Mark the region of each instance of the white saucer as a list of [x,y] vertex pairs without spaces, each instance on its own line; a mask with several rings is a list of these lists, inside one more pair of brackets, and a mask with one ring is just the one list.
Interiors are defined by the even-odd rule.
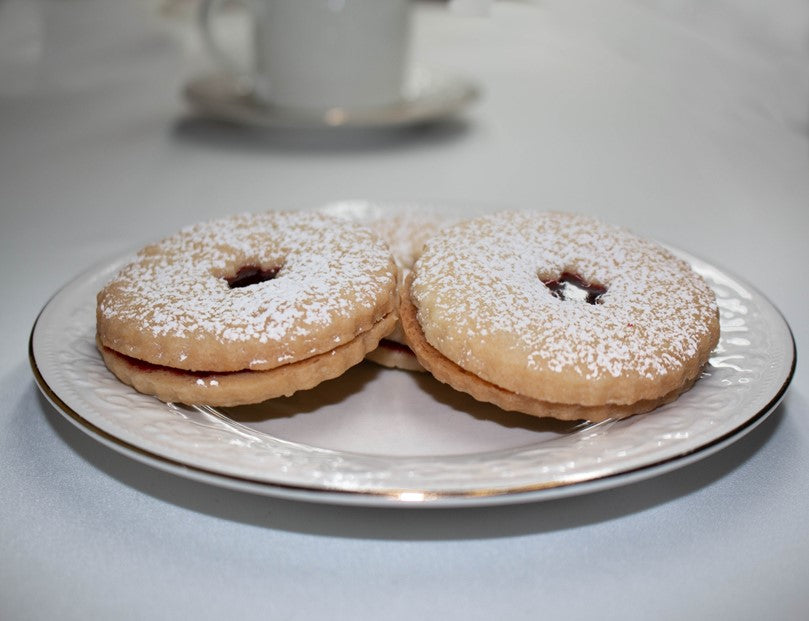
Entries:
[[268,128],[288,127],[295,128],[379,128],[403,126],[439,120],[456,114],[479,97],[479,87],[466,79],[419,67],[412,72],[400,101],[389,105],[375,108],[355,109],[337,107],[325,110],[309,110],[281,107],[262,102],[257,98],[247,80],[231,74],[210,74],[193,79],[185,86],[184,96],[195,110],[206,116],[245,125]]

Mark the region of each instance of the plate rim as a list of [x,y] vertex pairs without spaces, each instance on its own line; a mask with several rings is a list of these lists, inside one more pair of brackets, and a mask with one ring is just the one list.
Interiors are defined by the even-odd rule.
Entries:
[[[242,475],[220,472],[159,454],[126,441],[97,426],[68,405],[48,383],[39,369],[34,350],[34,338],[43,313],[57,296],[76,282],[109,266],[111,262],[123,260],[132,253],[123,253],[114,258],[107,258],[88,267],[57,289],[42,306],[33,323],[28,340],[29,364],[39,390],[54,409],[76,427],[105,446],[136,461],[180,477],[234,490],[296,500],[335,504],[392,507],[464,507],[531,502],[589,493],[609,489],[654,477],[695,462],[716,452],[738,440],[765,420],[781,403],[793,379],[797,363],[797,347],[792,329],[782,312],[765,295],[745,280],[722,268],[717,268],[757,295],[773,309],[785,328],[791,344],[789,370],[781,385],[766,404],[731,430],[691,449],[648,463],[617,472],[591,476],[584,479],[560,480],[532,485],[464,490],[424,491],[390,488],[378,490],[359,490],[261,480]],[[693,254],[679,251],[710,266],[716,266]]]

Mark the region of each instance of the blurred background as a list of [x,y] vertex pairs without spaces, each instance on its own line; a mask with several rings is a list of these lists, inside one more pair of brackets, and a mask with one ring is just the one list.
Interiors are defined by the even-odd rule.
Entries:
[[[43,304],[74,275],[199,220],[236,212],[316,206],[346,198],[568,210],[587,213],[688,251],[753,283],[786,315],[800,350],[809,346],[805,266],[809,263],[809,3],[804,0],[496,0],[479,16],[437,0],[413,2],[412,64],[473,86],[478,95],[444,115],[411,124],[347,129],[258,127],[194,111],[183,94],[188,85],[217,70],[198,36],[196,0],[0,0],[0,281],[4,355],[0,356],[0,617],[12,606],[18,617],[156,618],[196,607],[196,618],[282,611],[284,618],[356,617],[382,610],[397,618],[438,615],[468,618],[570,616],[582,618],[797,618],[809,608],[805,586],[809,540],[807,536],[807,374],[800,365],[784,405],[759,434],[709,460],[660,479],[587,498],[474,512],[373,512],[250,497],[171,477],[116,455],[72,429],[36,392],[26,356],[30,328]],[[215,24],[219,38],[232,53],[245,55],[250,29],[243,4],[225,1]]]

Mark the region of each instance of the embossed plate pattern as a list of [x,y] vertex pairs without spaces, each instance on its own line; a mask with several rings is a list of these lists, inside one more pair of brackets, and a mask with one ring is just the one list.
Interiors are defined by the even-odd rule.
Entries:
[[681,253],[716,291],[721,313],[721,339],[700,382],[676,401],[650,414],[596,424],[559,424],[502,412],[459,395],[423,375],[378,368],[368,362],[311,391],[253,407],[228,410],[167,405],[122,385],[105,367],[94,345],[95,294],[128,258],[90,269],[60,290],[44,307],[31,332],[30,360],[41,391],[65,417],[97,440],[131,457],[179,475],[245,491],[314,501],[390,506],[463,506],[540,500],[598,490],[653,476],[702,458],[743,436],[776,407],[791,380],[795,359],[794,342],[788,326],[777,310],[750,286],[703,261]]

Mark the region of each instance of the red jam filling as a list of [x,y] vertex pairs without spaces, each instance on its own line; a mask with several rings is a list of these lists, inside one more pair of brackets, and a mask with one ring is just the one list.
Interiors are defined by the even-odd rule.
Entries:
[[203,378],[213,375],[225,375],[236,372],[225,372],[193,371],[180,369],[154,364],[135,358],[126,355],[106,347],[105,348],[107,351],[122,358],[126,363],[142,372],[149,372],[162,371],[171,373],[177,375],[189,376]]
[[543,281],[543,283],[551,292],[554,296],[564,301],[582,301],[591,304],[597,304],[601,303],[601,296],[608,290],[605,286],[587,281],[577,274],[569,272],[564,272],[556,279]]
[[263,282],[274,279],[277,275],[281,268],[279,267],[273,267],[265,270],[258,266],[250,265],[240,267],[234,276],[225,278],[230,288],[243,288]]
[[383,338],[380,342],[379,345],[390,350],[408,354],[414,355],[412,351],[409,347],[405,345],[392,340]]

